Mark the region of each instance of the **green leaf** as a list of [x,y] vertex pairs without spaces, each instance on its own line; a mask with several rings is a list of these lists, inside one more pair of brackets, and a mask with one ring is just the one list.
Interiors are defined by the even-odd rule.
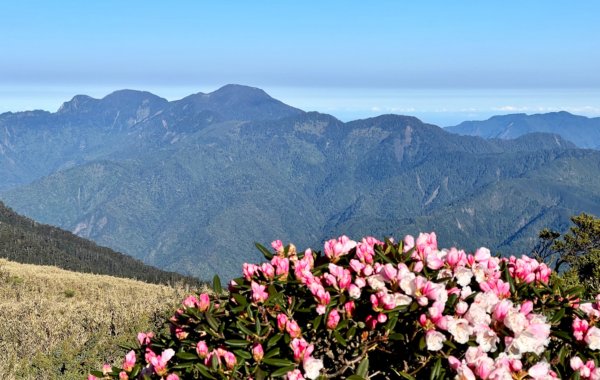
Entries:
[[233,339],[229,340],[227,340],[226,339],[225,344],[232,347],[246,347],[249,343],[248,341],[244,340],[238,340]]
[[552,324],[559,322],[563,317],[565,314],[566,310],[563,308],[562,308],[552,316],[549,321]]
[[434,380],[438,378],[441,367],[441,358],[438,358],[433,367],[430,376],[430,380]]
[[215,275],[213,279],[213,289],[215,292],[218,297],[221,293],[222,295],[222,288],[220,279],[218,275]]
[[285,375],[290,371],[294,370],[296,368],[295,365],[291,365],[293,366],[287,366],[279,369],[271,373],[271,378],[273,378],[280,377]]
[[212,314],[207,312],[206,314],[205,312],[205,317],[207,321],[211,328],[218,332],[219,329],[219,324],[217,320],[212,316]]
[[197,363],[195,368],[199,371],[202,376],[207,378],[210,379],[216,380],[216,378],[210,374],[208,367],[205,366],[205,365],[198,363]]
[[405,338],[404,334],[400,333],[394,333],[389,335],[388,339],[393,340],[404,340]]
[[313,321],[313,330],[315,330],[316,331],[321,323],[323,318],[323,315],[318,315]]
[[198,355],[194,353],[184,352],[177,352],[175,356],[180,359],[188,361],[191,360],[198,360]]
[[279,333],[272,336],[267,342],[267,346],[268,348],[273,346],[274,345],[282,338],[283,334],[279,334]]
[[289,360],[285,359],[269,358],[267,358],[262,360],[265,364],[280,367],[288,366],[292,366],[295,364]]
[[211,366],[213,370],[217,370],[219,365],[219,357],[218,359],[217,355],[213,355],[211,361]]
[[[174,369],[183,369],[193,367],[196,363],[193,361],[189,361],[181,363],[180,363],[170,368]],[[196,359],[198,359],[198,356],[196,356]]]
[[240,331],[241,331],[248,336],[253,336],[255,335],[253,331],[252,331],[239,321],[236,324],[236,325]]
[[276,356],[278,356],[280,353],[280,348],[277,347],[267,352],[264,356],[264,358],[270,358]]
[[342,345],[345,346],[347,345],[347,341],[340,335],[338,331],[333,331],[333,335],[336,341]]
[[366,378],[362,376],[356,375],[352,375],[348,377],[347,376],[347,380],[366,380]]
[[346,336],[346,338],[350,340],[353,339],[356,334],[356,328],[357,327],[353,326],[347,331]]
[[247,298],[242,295],[238,293],[233,293],[232,296],[234,299],[241,307],[245,307],[248,303]]
[[250,354],[250,352],[238,349],[233,351],[238,357],[249,360],[250,359],[252,358],[252,354]]
[[396,373],[398,374],[404,378],[407,379],[412,380],[416,380],[416,378],[405,372],[401,371]]
[[357,369],[356,375],[366,378],[368,375],[369,363],[369,359],[366,355],[360,363]]
[[260,243],[256,242],[255,241],[255,245],[258,250],[262,253],[267,260],[271,260],[272,259],[274,255],[262,245]]

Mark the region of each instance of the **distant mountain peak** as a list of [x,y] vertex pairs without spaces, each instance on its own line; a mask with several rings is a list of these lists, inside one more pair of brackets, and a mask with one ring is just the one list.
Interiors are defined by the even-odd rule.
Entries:
[[123,90],[118,90],[111,93],[102,98],[103,101],[108,100],[125,100],[150,98],[153,99],[166,101],[166,100],[154,94],[147,91],[134,90],[130,89],[121,89]]
[[65,113],[79,110],[82,106],[89,103],[98,100],[87,95],[83,95],[79,94],[81,95],[76,95],[69,101],[63,103],[60,107],[57,112],[60,113]]

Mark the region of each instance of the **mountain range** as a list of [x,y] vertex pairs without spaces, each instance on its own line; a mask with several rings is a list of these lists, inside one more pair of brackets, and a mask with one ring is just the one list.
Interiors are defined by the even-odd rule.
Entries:
[[56,225],[162,268],[210,279],[215,272],[229,279],[239,273],[241,262],[261,260],[252,243],[280,239],[300,246],[319,248],[324,240],[344,233],[356,238],[367,234],[381,237],[435,230],[443,247],[457,244],[469,250],[485,244],[496,251],[522,253],[532,248],[539,230],[548,227],[564,230],[569,224],[569,216],[583,211],[600,215],[600,152],[582,149],[557,134],[532,133],[511,140],[457,135],[409,116],[387,115],[344,123],[330,115],[303,111],[280,102],[259,89],[230,84],[209,94],[201,93],[170,102],[149,93],[129,90],[115,92],[100,100],[78,95],[54,113],[37,111],[0,114],[0,170],[5,180],[0,186],[0,198],[17,211],[43,223]]
[[494,116],[487,120],[479,121],[466,121],[454,126],[449,127],[445,129],[456,134],[476,136],[487,138],[513,139],[529,133],[540,132],[557,134],[572,142],[581,148],[600,149],[600,117],[592,118],[572,114],[565,111],[548,113],[528,115],[524,113]]

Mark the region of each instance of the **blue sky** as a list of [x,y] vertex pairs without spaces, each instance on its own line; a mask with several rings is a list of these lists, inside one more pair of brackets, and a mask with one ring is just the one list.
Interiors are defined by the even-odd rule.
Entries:
[[481,118],[493,114],[520,111],[530,113],[563,109],[592,116],[600,115],[600,25],[597,21],[600,2],[531,1],[221,1],[29,1],[25,0],[0,3],[0,111],[40,108],[53,110],[78,92],[100,97],[124,87],[149,90],[172,100],[194,92],[213,90],[226,83],[239,83],[263,88],[276,97],[301,108],[328,112],[345,119],[387,112],[413,114],[431,122],[446,124],[466,118]]

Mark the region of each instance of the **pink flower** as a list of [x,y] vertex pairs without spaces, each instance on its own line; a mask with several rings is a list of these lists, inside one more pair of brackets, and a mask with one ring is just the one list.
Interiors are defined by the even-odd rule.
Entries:
[[199,302],[198,307],[199,311],[204,312],[209,309],[210,305],[210,298],[208,294],[206,293],[202,293],[199,297]]
[[259,343],[255,343],[252,348],[252,352],[253,358],[256,362],[260,362],[263,359],[264,355],[264,351],[262,345]]
[[289,380],[304,380],[304,378],[300,370],[296,369],[292,371],[289,371],[286,375],[286,379]]
[[279,253],[284,251],[284,247],[282,241],[280,240],[276,240],[272,242],[271,241],[271,246],[275,251]]
[[136,362],[136,357],[135,352],[132,350],[126,354],[122,367],[125,372],[131,372]]
[[287,258],[282,258],[278,256],[274,256],[272,260],[271,259],[271,263],[276,269],[275,273],[277,277],[283,279],[287,278],[289,271],[289,259]]
[[269,295],[267,295],[269,294],[265,291],[266,287],[265,285],[260,285],[252,280],[251,284],[252,294],[252,298],[255,303],[261,303],[267,300]]
[[190,295],[183,301],[183,305],[188,308],[191,308],[196,306],[199,304],[199,300],[194,295]]
[[593,326],[588,329],[584,339],[588,346],[591,350],[599,350],[600,348],[600,329],[594,326]]
[[404,239],[403,240],[403,252],[405,253],[409,251],[414,248],[415,244],[415,240],[413,236],[411,235],[406,235]]
[[128,375],[125,371],[121,371],[119,374],[119,380],[129,380],[129,376]]
[[344,304],[344,309],[346,316],[347,319],[352,318],[353,315],[356,308],[354,301],[349,301]]
[[258,272],[259,268],[258,266],[254,264],[244,263],[243,266],[243,274],[244,278],[248,281],[250,281],[257,272]]
[[103,375],[106,375],[112,372],[112,368],[110,364],[105,363],[102,367],[102,371]]
[[150,363],[153,365],[155,373],[160,376],[166,376],[167,372],[166,366],[168,362],[175,354],[174,349],[167,349],[160,354],[162,355],[155,356],[151,358]]
[[424,233],[420,233],[416,241],[416,246],[418,251],[427,254],[433,251],[437,250],[437,238],[435,232],[428,233],[430,234]]
[[280,331],[284,331],[286,327],[287,321],[288,323],[288,318],[285,314],[281,313],[277,315],[277,324],[278,328]]
[[180,379],[178,375],[174,374],[169,374],[166,378],[166,380],[178,380]]
[[91,374],[89,374],[87,378],[87,380],[101,380],[95,376]]
[[340,320],[340,316],[337,310],[338,309],[333,309],[329,314],[327,318],[327,322],[326,325],[328,329],[332,330],[336,328]]
[[314,347],[311,343],[310,345],[302,338],[294,338],[290,344],[291,349],[292,348],[294,360],[297,362],[300,362],[307,358],[313,353]]
[[292,339],[293,338],[299,338],[301,335],[301,330],[298,324],[295,320],[288,320],[286,324],[286,330]]
[[227,369],[232,370],[235,366],[237,362],[237,360],[235,356],[232,352],[227,351],[225,352],[224,352],[222,356],[225,362]]
[[263,263],[261,266],[261,270],[266,279],[271,280],[275,277],[275,268],[269,263]]
[[576,340],[580,341],[584,339],[584,337],[587,332],[589,328],[589,323],[585,320],[579,319],[581,318],[576,317],[572,322],[573,334]]
[[337,239],[332,239],[326,242],[324,246],[325,255],[331,262],[336,263],[342,255],[347,255],[349,251],[356,247],[356,242],[351,240],[347,236],[343,235]]
[[207,346],[206,342],[202,340],[203,341],[199,341],[196,346],[196,351],[199,357],[202,359],[206,358],[209,352],[208,346]]
[[140,332],[139,334],[138,332],[137,338],[140,345],[146,345],[150,344],[152,338],[154,337],[154,333],[152,332],[150,332],[146,333]]

